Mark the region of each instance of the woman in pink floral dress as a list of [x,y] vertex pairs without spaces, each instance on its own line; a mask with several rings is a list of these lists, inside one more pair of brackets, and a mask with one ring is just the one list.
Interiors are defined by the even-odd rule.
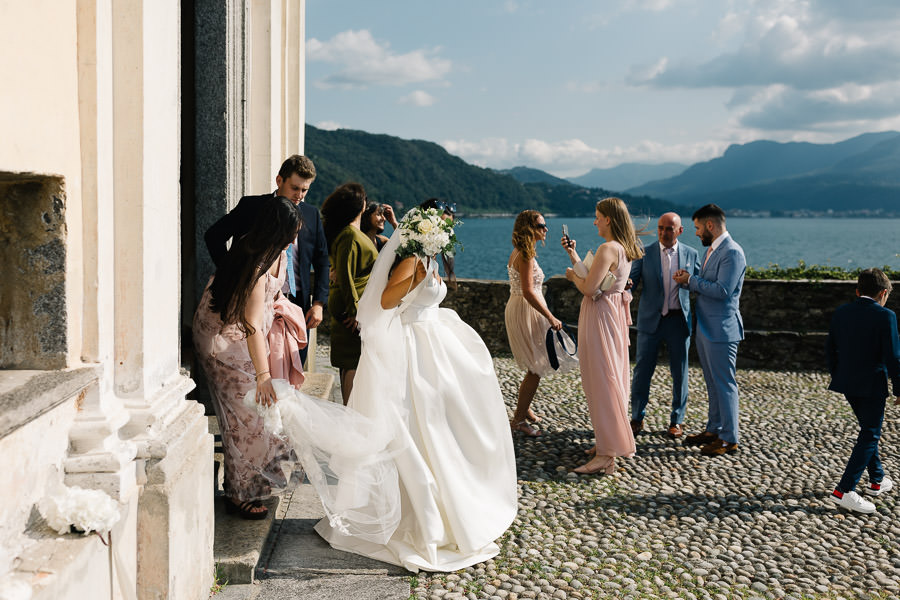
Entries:
[[284,283],[286,262],[284,249],[295,239],[301,225],[299,213],[287,198],[273,197],[263,201],[253,226],[245,236],[234,240],[224,262],[217,270],[204,292],[193,320],[193,339],[197,355],[206,374],[222,438],[224,458],[226,509],[248,519],[263,519],[268,511],[261,501],[287,486],[293,459],[292,452],[285,442],[264,429],[263,421],[254,409],[244,404],[244,396],[255,389],[257,402],[268,406],[276,401],[269,370],[267,335],[274,319],[273,305]]

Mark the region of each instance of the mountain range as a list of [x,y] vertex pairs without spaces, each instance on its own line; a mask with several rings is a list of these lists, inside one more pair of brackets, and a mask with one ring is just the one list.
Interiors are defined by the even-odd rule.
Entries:
[[371,198],[404,210],[430,197],[441,197],[456,202],[462,215],[513,215],[526,208],[564,216],[592,216],[595,202],[611,194],[623,198],[633,214],[656,215],[669,210],[684,213],[711,201],[730,211],[776,214],[863,214],[900,215],[900,133],[893,131],[863,134],[834,144],[758,141],[730,146],[721,157],[687,166],[672,162],[661,165],[624,164],[610,169],[597,169],[569,181],[527,166],[499,171],[470,165],[435,143],[347,129],[329,131],[306,125],[306,151],[316,164],[319,175],[306,200],[318,206],[336,186],[348,181],[362,182]]
[[[464,215],[512,215],[529,208],[560,216],[593,216],[595,203],[613,192],[599,188],[586,188],[537,170],[526,169],[512,174],[474,166],[451,154],[438,144],[420,140],[406,140],[392,136],[347,129],[325,130],[306,124],[305,152],[316,165],[317,177],[307,196],[307,201],[318,206],[338,185],[351,181],[362,183],[370,199],[390,204],[403,211],[431,197],[444,198],[457,203],[459,212]],[[667,201],[621,193],[633,214],[650,215],[676,209],[676,205]]]
[[697,206],[712,202],[725,208],[752,211],[785,212],[800,211],[825,212],[880,212],[900,215],[900,132],[889,131],[863,134],[834,144],[816,144],[801,142],[781,143],[769,141],[758,141],[729,147],[721,157],[692,165],[676,176],[649,182],[627,189],[628,193],[663,198],[680,204]]
[[689,167],[685,164],[670,162],[659,164],[625,163],[609,168],[602,169],[596,168],[581,176],[568,178],[570,182],[586,187],[601,187],[614,190],[626,190],[640,185],[650,181],[668,178],[678,175]]

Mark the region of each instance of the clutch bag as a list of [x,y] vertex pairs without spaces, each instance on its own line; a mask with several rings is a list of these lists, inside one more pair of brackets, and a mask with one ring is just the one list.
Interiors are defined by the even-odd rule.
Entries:
[[[615,284],[617,279],[614,273],[610,271],[607,274],[601,282],[598,289],[595,292],[592,297],[593,299],[597,299],[603,292],[608,290]],[[589,271],[593,262],[594,256],[590,249],[582,261],[587,271]]]

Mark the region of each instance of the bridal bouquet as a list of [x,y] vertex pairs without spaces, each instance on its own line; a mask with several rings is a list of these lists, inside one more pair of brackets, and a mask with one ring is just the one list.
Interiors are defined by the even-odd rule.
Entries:
[[400,244],[396,252],[400,259],[415,255],[424,260],[440,253],[448,257],[453,256],[457,245],[461,246],[454,232],[454,221],[443,219],[443,212],[435,208],[424,209],[414,208],[407,213],[399,223]]

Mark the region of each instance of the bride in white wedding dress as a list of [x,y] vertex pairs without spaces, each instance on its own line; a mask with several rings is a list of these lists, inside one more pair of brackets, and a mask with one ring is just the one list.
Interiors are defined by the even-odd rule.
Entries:
[[500,551],[495,541],[511,525],[517,510],[516,466],[507,414],[489,353],[480,337],[451,310],[438,307],[448,289],[439,276],[436,258],[408,257],[394,264],[401,236],[399,228],[379,255],[359,307],[358,318],[363,342],[362,354],[349,406],[394,432],[387,448],[397,469],[400,503],[399,524],[384,544],[361,537],[325,518],[315,528],[333,547],[402,566],[410,570],[453,571],[491,558]]

